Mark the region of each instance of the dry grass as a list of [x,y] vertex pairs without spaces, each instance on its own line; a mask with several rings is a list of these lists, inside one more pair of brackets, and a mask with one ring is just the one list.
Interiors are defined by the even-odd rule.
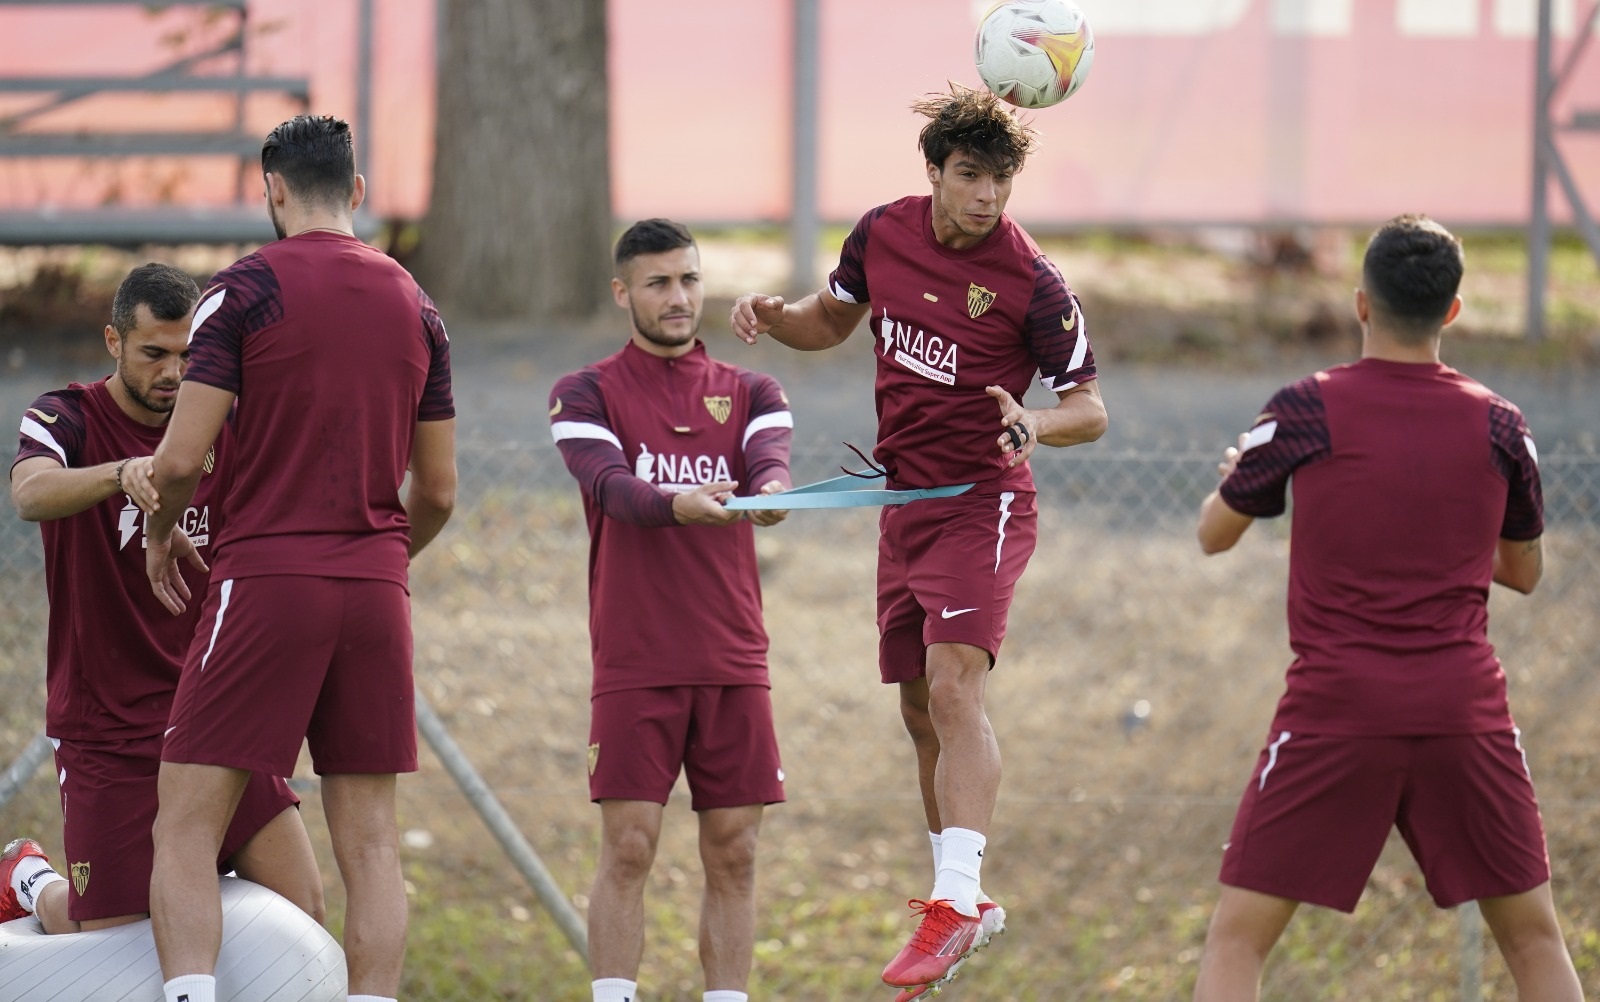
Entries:
[[[1281,617],[1286,543],[1280,525],[1261,525],[1234,554],[1203,560],[1189,541],[1187,520],[1098,516],[1059,497],[1045,499],[1044,544],[1018,591],[1008,643],[988,696],[1007,766],[984,884],[1011,910],[1013,931],[972,964],[952,998],[1179,999],[1189,992],[1212,898],[1220,845],[1278,697],[1287,654]],[[931,870],[910,752],[890,689],[876,682],[871,580],[875,523],[871,511],[798,516],[761,536],[774,682],[790,802],[770,810],[763,830],[755,998],[887,998],[876,972],[911,929],[902,902],[927,892]],[[586,538],[574,491],[496,491],[476,500],[414,572],[418,683],[580,908],[594,869],[598,814],[587,801],[585,759],[589,675],[584,575]],[[421,774],[403,782],[402,821],[414,907],[406,997],[433,999],[586,999],[586,970],[429,753]],[[1589,589],[1597,540],[1592,532],[1549,537],[1553,565],[1537,598],[1495,597],[1494,625],[1545,808],[1562,915],[1585,978],[1600,978],[1600,906],[1587,891],[1600,881],[1600,801],[1592,795],[1598,739],[1588,654],[1600,646],[1600,624]],[[1299,1000],[1454,999],[1460,972],[1457,917],[1431,910],[1411,861],[1392,844],[1354,918],[1310,912],[1298,918],[1268,974],[1267,997]],[[644,999],[697,1000],[701,989],[694,943],[699,881],[692,814],[675,795],[649,893]],[[60,839],[52,786],[43,771],[5,811],[0,828]],[[328,881],[336,921],[342,901],[314,796],[305,808]],[[38,633],[24,610],[10,645],[16,664],[36,664]],[[20,748],[33,725],[15,701],[0,728],[6,749]],[[1486,998],[1510,997],[1504,969],[1486,946]],[[35,601],[25,574],[4,583],[6,601],[21,611]],[[1146,725],[1129,730],[1126,711],[1141,698],[1153,707]]]
[[[1233,804],[1263,738],[1286,664],[1281,601],[1285,543],[1278,527],[1266,527],[1243,551],[1207,562],[1175,531],[1104,531],[1055,513],[1015,601],[1012,636],[990,686],[991,713],[1006,755],[1006,778],[985,883],[1012,911],[1014,932],[971,966],[970,984],[953,998],[1179,998],[1189,991]],[[910,930],[901,902],[927,891],[930,869],[910,747],[899,726],[893,691],[876,683],[871,581],[875,523],[870,512],[793,521],[762,538],[774,683],[791,802],[768,812],[763,838],[757,998],[875,998],[877,969]],[[417,621],[420,682],[580,905],[594,866],[596,813],[586,802],[584,766],[588,672],[583,593],[583,526],[570,495],[521,495],[482,505],[418,575]],[[1600,641],[1589,598],[1556,571],[1539,606],[1497,601],[1497,635],[1516,678],[1514,696],[1545,802],[1560,895],[1573,947],[1592,978],[1600,964],[1600,908],[1576,889],[1594,885],[1597,803],[1589,792],[1595,728],[1562,710],[1593,690],[1579,654]],[[431,761],[407,790],[405,824],[431,831],[435,848],[411,860],[420,941],[464,949],[477,988],[509,998],[582,998],[587,977]],[[1456,917],[1432,911],[1406,854],[1392,845],[1355,919],[1308,913],[1296,923],[1269,975],[1269,997],[1303,999],[1450,998],[1459,977]],[[651,889],[644,983],[650,999],[697,999],[700,986],[693,937],[699,890],[692,815],[675,796]],[[412,983],[418,997],[463,998],[427,951],[413,948]],[[1137,698],[1153,704],[1149,725],[1128,731],[1124,716]],[[1510,988],[1493,958],[1485,967],[1490,999]]]

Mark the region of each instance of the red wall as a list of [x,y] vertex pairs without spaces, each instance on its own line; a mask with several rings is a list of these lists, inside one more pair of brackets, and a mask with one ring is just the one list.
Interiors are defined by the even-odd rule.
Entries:
[[[1079,0],[1098,30],[1096,65],[1084,90],[1063,105],[1031,115],[1042,144],[1018,185],[1012,211],[1030,222],[1368,221],[1417,209],[1457,224],[1519,222],[1528,208],[1534,0]],[[791,42],[789,4],[781,0],[611,0],[613,190],[619,218],[667,214],[700,221],[783,219],[788,206]],[[970,38],[983,0],[822,0],[820,191],[824,216],[838,221],[925,185],[914,142],[920,121],[906,109],[911,98],[955,80],[975,84]],[[0,75],[145,72],[223,32],[230,22],[195,11],[75,7],[39,10],[0,6]],[[376,210],[410,218],[425,211],[429,183],[435,10],[431,0],[380,0],[377,7],[375,114],[362,156]],[[236,184],[228,161],[138,159],[122,162],[0,161],[0,208],[226,201]],[[252,4],[251,71],[310,76],[316,110],[353,116],[356,4],[351,0],[259,0]],[[36,121],[37,127],[143,129],[227,127],[234,105],[213,97],[107,96],[80,102]],[[1574,174],[1600,204],[1600,134],[1562,137]],[[1600,110],[1599,43],[1566,89],[1561,118],[1575,105]],[[251,99],[246,128],[261,134],[295,109],[279,98]],[[1554,0],[1562,23],[1557,54],[1571,44],[1573,13],[1588,13],[1593,0]],[[0,96],[0,117],[31,106],[39,96]]]

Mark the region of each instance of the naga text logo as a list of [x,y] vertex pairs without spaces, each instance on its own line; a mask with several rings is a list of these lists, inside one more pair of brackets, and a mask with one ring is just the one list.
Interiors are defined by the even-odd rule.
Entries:
[[[141,536],[141,549],[146,545],[142,535],[148,517],[129,499],[119,513],[118,526],[119,539],[118,551],[126,548],[136,533]],[[182,529],[196,547],[204,546],[209,543],[209,505],[197,507],[188,507],[179,521],[178,528]]]
[[957,343],[892,320],[884,308],[879,334],[883,340],[883,358],[892,358],[902,366],[928,379],[948,385],[955,385],[957,369]]
[[707,483],[733,480],[726,456],[686,456],[667,453],[652,453],[646,443],[640,443],[641,450],[634,463],[635,476],[673,493],[686,492]]

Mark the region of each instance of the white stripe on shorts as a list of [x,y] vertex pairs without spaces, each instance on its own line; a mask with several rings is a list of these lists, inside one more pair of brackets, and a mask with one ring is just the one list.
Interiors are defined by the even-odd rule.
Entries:
[[230,600],[234,579],[227,579],[222,584],[220,590],[220,603],[207,650],[203,656],[199,671],[204,671],[209,657],[213,650]]
[[1014,492],[1005,492],[1000,495],[1000,517],[998,527],[998,537],[996,551],[995,571],[997,574],[1000,567],[1003,547],[1005,539],[1005,526],[1011,515],[1009,508],[1015,497]]
[[1268,748],[1268,761],[1259,778],[1258,790],[1263,790],[1269,774],[1276,765],[1279,749],[1291,736],[1290,732],[1284,730],[1279,736]]

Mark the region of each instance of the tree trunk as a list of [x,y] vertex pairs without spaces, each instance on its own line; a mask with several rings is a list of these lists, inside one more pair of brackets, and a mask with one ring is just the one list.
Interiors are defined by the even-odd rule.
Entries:
[[445,5],[438,76],[438,106],[432,198],[413,266],[422,285],[454,316],[486,319],[529,318],[568,320],[590,317],[609,302],[611,215],[609,179],[605,0],[441,0]]

